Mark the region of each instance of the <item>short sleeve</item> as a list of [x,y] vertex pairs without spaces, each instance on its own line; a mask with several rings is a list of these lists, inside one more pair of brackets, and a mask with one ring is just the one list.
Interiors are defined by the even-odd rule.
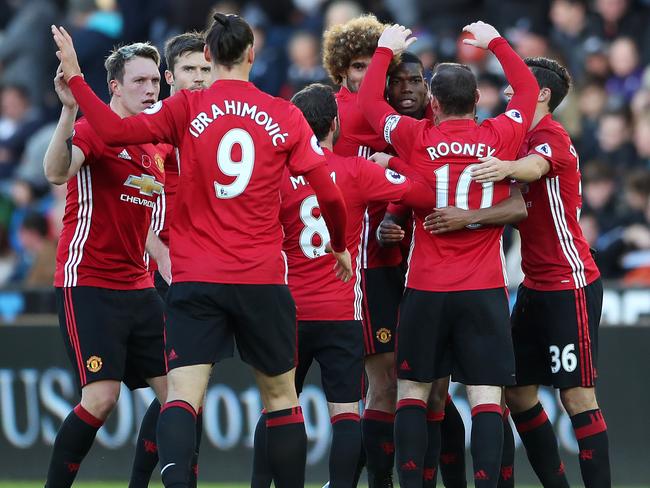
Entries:
[[302,114],[295,107],[291,107],[290,140],[292,142],[287,163],[290,173],[295,176],[306,173],[318,166],[326,164],[324,153],[318,141],[311,128]]
[[363,199],[366,203],[375,202],[384,202],[399,201],[409,192],[412,183],[408,178],[390,169],[385,169],[376,164],[361,158],[355,158],[357,167],[357,181],[359,189]]
[[103,152],[105,146],[99,137],[86,120],[82,118],[77,121],[74,125],[72,144],[80,149],[83,153],[85,158],[85,162],[88,163],[99,158]]
[[550,166],[549,175],[555,174],[567,168],[577,169],[577,155],[573,146],[557,134],[550,130],[539,130],[532,133],[529,140],[527,155],[535,154],[544,158],[548,161]]

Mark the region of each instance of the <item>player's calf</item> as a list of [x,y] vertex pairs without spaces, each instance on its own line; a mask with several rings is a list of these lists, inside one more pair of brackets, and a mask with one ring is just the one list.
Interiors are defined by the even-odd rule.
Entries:
[[496,487],[499,479],[503,444],[503,426],[501,400],[501,388],[496,386],[467,386],[467,392],[470,405],[472,410],[471,450],[473,461],[475,487]]
[[360,420],[357,401],[352,403],[328,403],[332,427],[332,443],[330,449],[329,465],[330,483],[330,488],[340,488],[356,486],[355,478],[362,449]]

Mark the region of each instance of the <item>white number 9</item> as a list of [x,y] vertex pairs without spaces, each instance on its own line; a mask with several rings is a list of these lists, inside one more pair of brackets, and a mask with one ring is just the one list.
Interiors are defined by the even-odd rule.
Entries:
[[[255,148],[253,140],[250,134],[245,130],[239,128],[235,128],[228,131],[221,140],[217,152],[217,164],[219,169],[224,175],[237,177],[234,181],[227,185],[223,185],[215,181],[214,185],[217,198],[224,199],[228,199],[236,197],[244,192],[251,178],[254,166],[255,158]],[[241,160],[236,162],[231,157],[232,149],[235,144],[239,145],[241,149]]]

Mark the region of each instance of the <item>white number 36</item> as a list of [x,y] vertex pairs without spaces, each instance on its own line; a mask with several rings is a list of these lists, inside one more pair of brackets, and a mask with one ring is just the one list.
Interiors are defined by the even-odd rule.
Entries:
[[573,372],[577,366],[577,358],[574,352],[576,346],[572,343],[567,345],[560,351],[559,347],[555,345],[551,345],[549,349],[551,357],[551,373],[557,373],[563,368],[566,372]]

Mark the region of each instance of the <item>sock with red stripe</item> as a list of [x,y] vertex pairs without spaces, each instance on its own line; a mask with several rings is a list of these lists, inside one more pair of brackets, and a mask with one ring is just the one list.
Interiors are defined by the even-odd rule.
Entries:
[[307,442],[304,420],[300,406],[267,413],[266,425],[267,429],[267,455],[276,488],[303,488],[304,484]]
[[471,451],[472,455],[475,487],[480,488],[495,487],[498,481],[501,463],[503,442],[503,423],[501,406],[497,404],[482,404],[472,408]]
[[462,418],[450,396],[448,394],[445,410],[444,418],[441,424],[441,437],[440,472],[445,488],[466,488],[467,484],[465,464],[465,428]]
[[356,486],[354,482],[356,475],[362,449],[360,421],[359,415],[355,413],[342,413],[331,418],[332,428],[332,443],[330,448],[329,463],[329,479],[331,488],[338,488]]
[[394,463],[394,453],[395,451],[393,434],[394,430],[394,414],[376,410],[366,409],[363,414],[363,418],[361,422],[363,444],[365,452],[369,488],[380,488],[388,486],[392,486],[392,475]]
[[579,447],[579,463],[585,488],[611,488],[611,479],[607,427],[604,418],[600,409],[586,411],[570,417]]
[[202,411],[200,407],[198,413],[197,411],[196,425],[195,448],[191,463],[190,478],[188,488],[196,488],[198,481],[198,473],[199,469],[198,460],[203,428]]
[[425,452],[423,468],[423,488],[436,488],[437,469],[441,450],[441,423],[444,418],[444,411],[436,412],[428,410],[426,414],[427,434],[427,447]]
[[396,464],[401,488],[422,487],[423,479],[423,468],[425,453],[427,448],[426,403],[420,400],[412,399],[403,399],[398,402],[395,418],[395,432]]
[[74,409],[66,418],[58,431],[54,444],[45,486],[47,488],[66,488],[71,486],[76,476],[82,461],[92,446],[95,436],[103,421],[94,417],[79,404]]
[[524,445],[530,464],[543,486],[549,488],[569,488],[563,464],[560,458],[557,440],[551,424],[541,403],[537,403],[534,407],[526,411],[512,415],[513,420]]
[[190,404],[181,400],[175,400],[166,403],[161,410],[158,424],[157,433],[162,482],[166,488],[187,488],[189,481],[191,463],[196,444],[196,412]]
[[515,446],[513,432],[509,420],[510,415],[509,410],[506,408],[503,414],[503,447],[500,472],[498,484],[498,488],[514,488],[514,468]]
[[267,418],[266,411],[263,410],[257,423],[254,435],[253,460],[253,464],[251,480],[251,488],[270,488],[272,481],[272,474],[268,459],[266,452],[266,439],[267,435],[266,422]]
[[154,399],[148,408],[142,420],[136,444],[136,448],[129,485],[129,488],[147,488],[153,471],[158,463],[158,451],[156,437],[156,429],[161,407],[158,400]]

